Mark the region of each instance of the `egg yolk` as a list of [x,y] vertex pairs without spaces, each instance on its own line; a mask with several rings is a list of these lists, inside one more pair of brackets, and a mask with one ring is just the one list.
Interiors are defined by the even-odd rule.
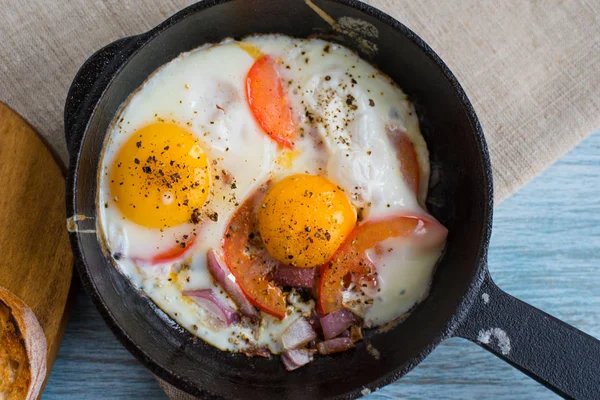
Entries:
[[110,169],[110,189],[113,200],[119,208],[124,217],[140,225],[153,228],[172,227],[189,221],[193,213],[204,205],[209,191],[210,179],[207,158],[199,143],[191,133],[175,125],[164,123],[153,123],[138,130],[132,136],[120,149]]
[[268,192],[258,210],[258,228],[264,244],[271,256],[284,263],[303,268],[308,268],[321,265],[327,261],[353,229],[356,223],[356,211],[344,192],[324,177],[309,175],[292,175],[275,184]]

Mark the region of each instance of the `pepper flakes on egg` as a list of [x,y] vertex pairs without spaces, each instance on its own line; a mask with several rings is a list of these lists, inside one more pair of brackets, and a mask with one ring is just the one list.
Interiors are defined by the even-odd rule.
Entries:
[[195,209],[201,208],[206,200],[210,183],[207,157],[193,135],[178,126],[164,123],[154,123],[137,130],[121,148],[117,154],[110,171],[110,188],[116,203],[124,217],[140,225],[155,228],[171,227],[187,222]]
[[258,211],[258,227],[265,247],[271,256],[280,261],[301,268],[308,268],[322,265],[335,251],[354,227],[356,222],[356,211],[344,192],[322,176],[310,175],[292,175],[274,184],[267,194]]

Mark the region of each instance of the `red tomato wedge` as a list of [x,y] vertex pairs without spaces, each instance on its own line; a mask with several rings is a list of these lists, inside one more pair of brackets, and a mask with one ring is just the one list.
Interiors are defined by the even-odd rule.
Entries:
[[265,195],[259,190],[240,206],[232,217],[225,231],[225,236],[223,243],[224,260],[242,291],[251,303],[263,311],[278,318],[283,319],[286,314],[286,302],[282,290],[269,279],[268,275],[273,267],[273,263],[266,255],[264,251],[249,255],[246,250],[251,233],[257,231],[255,220],[255,209]]
[[246,82],[246,95],[249,106],[255,118],[264,131],[275,141],[288,148],[292,148],[296,133],[296,125],[292,116],[292,111],[282,85],[282,82],[277,70],[277,63],[272,57],[265,55],[256,60],[248,72]]
[[387,128],[387,134],[389,139],[396,152],[397,158],[400,163],[400,171],[408,186],[414,193],[418,194],[420,182],[420,171],[418,159],[414,146],[406,133],[398,128]]
[[180,241],[180,244],[179,244],[156,255],[147,260],[148,261],[153,264],[164,263],[174,261],[179,258],[183,256],[192,246],[196,238],[196,235],[190,235],[191,237],[186,241]]
[[434,247],[443,243],[447,235],[447,229],[431,217],[406,215],[380,221],[368,221],[356,227],[332,257],[321,269],[321,276],[319,284],[319,311],[324,314],[334,312],[342,307],[342,287],[345,277],[349,274],[354,274],[360,276],[367,275],[374,272],[374,267],[365,254],[366,250],[372,248],[385,239],[392,237],[405,237],[409,240],[413,240],[417,246],[424,248]]

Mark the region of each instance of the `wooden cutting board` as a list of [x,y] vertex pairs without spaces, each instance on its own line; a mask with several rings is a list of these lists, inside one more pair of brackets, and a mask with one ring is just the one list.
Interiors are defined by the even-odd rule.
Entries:
[[67,317],[66,313],[72,274],[72,257],[66,227],[65,204],[65,184],[64,175],[52,154],[27,122],[5,104],[0,101],[0,286],[5,287],[22,299],[33,311],[44,331],[47,342],[47,367],[48,375],[55,359],[66,327]]

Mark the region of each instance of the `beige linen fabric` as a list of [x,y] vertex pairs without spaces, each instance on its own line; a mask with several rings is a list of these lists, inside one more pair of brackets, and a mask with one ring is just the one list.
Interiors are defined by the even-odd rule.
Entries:
[[[372,0],[367,2],[390,14],[420,35],[445,61],[461,82],[480,117],[492,156],[496,201],[500,202],[569,150],[589,133],[600,127],[600,2],[596,0],[418,0]],[[0,18],[0,98],[20,113],[37,128],[64,162],[68,158],[63,138],[62,110],[68,87],[79,66],[96,50],[118,38],[143,32],[193,1],[186,0],[32,0],[24,2],[17,0],[0,0],[3,12]],[[186,399],[190,397],[161,382],[171,399]]]

